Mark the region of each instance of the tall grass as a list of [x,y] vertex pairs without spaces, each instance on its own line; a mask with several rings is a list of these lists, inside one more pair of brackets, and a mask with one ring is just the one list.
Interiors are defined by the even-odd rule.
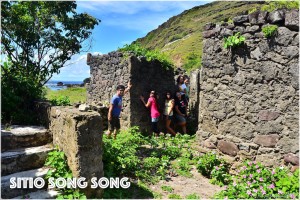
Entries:
[[72,88],[69,88],[55,91],[48,89],[47,88],[46,95],[46,99],[49,100],[56,99],[61,96],[68,96],[71,104],[80,102],[82,103],[86,102],[86,94],[87,92],[85,87],[76,87]]

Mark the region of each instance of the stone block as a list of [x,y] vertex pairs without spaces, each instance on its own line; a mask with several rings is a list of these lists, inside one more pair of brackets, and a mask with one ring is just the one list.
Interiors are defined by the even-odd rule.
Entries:
[[269,121],[277,119],[280,115],[281,114],[275,111],[265,110],[263,110],[259,112],[258,115],[259,120],[264,121]]
[[234,143],[223,140],[222,140],[218,142],[217,146],[219,150],[223,153],[227,154],[231,156],[236,156],[239,150],[237,146]]
[[268,21],[269,21],[273,24],[283,22],[284,18],[284,14],[283,12],[279,10],[275,10],[275,11],[270,12],[268,17]]
[[53,144],[65,153],[70,168],[74,177],[85,177],[88,183],[88,187],[83,190],[87,197],[96,197],[101,198],[104,190],[100,188],[93,189],[90,187],[91,183],[91,178],[94,177],[100,178],[104,175],[103,171],[102,154],[102,136],[103,132],[101,116],[96,111],[88,112],[81,112],[77,109],[72,107],[53,107],[51,112],[56,114],[58,109],[60,114],[61,115],[53,117],[49,128],[53,135]]
[[297,31],[298,33],[299,29],[299,10],[293,9],[294,10],[287,11],[285,15],[285,26],[292,30]]
[[216,149],[216,147],[213,143],[208,140],[206,140],[203,142],[203,146],[210,149]]
[[234,25],[240,25],[246,22],[248,22],[248,15],[240,15],[242,16],[237,16],[233,18],[233,21]]
[[288,154],[284,156],[284,160],[286,163],[290,163],[294,165],[299,166],[299,157],[292,154]]
[[254,138],[253,142],[262,146],[267,147],[275,147],[279,139],[279,135],[275,134],[270,134],[272,135],[258,135]]

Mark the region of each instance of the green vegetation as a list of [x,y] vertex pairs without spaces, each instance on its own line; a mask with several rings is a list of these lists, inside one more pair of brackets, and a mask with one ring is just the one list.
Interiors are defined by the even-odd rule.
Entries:
[[[65,178],[65,179],[69,178],[73,178],[73,177],[72,173],[67,164],[66,158],[64,152],[63,152],[56,149],[48,153],[48,156],[44,165],[52,168],[48,170],[46,177],[46,180],[49,180],[49,178],[54,178],[53,183],[58,178]],[[60,193],[57,198],[58,199],[86,199],[86,197],[83,193],[78,190],[80,189],[68,188],[62,188],[58,190],[60,191]]]
[[201,64],[201,57],[197,54],[193,53],[189,53],[187,57],[185,63],[183,64],[183,68],[188,72],[189,72],[193,69],[200,68]]
[[273,11],[279,9],[299,9],[299,0],[289,1],[276,1],[266,0],[267,4],[267,5],[262,6],[261,10],[264,11],[272,12]]
[[188,195],[187,194],[186,199],[200,199],[200,197],[195,193],[192,194]]
[[299,199],[299,170],[296,170],[292,175],[285,167],[281,167],[273,169],[269,169],[263,166],[261,163],[249,161],[246,161],[242,167],[238,171],[238,175],[234,177],[232,182],[228,185],[227,189],[216,194],[213,198],[221,199],[225,198],[232,199],[283,199]]
[[243,43],[244,45],[245,38],[244,36],[240,36],[240,32],[237,32],[235,35],[227,37],[228,38],[224,38],[224,48],[228,49],[226,48],[228,48],[232,49],[242,45]]
[[269,38],[275,35],[277,31],[278,27],[277,25],[266,25],[268,26],[264,26],[262,29],[262,31],[265,37],[268,38]]
[[169,193],[173,192],[174,189],[170,186],[167,186],[163,185],[162,187],[161,185],[161,189],[164,191],[171,192]]
[[[193,150],[191,146],[194,137],[187,135],[176,135],[176,137],[172,137],[169,135],[149,138],[142,135],[136,126],[124,131],[123,131],[118,135],[116,140],[108,139],[106,135],[103,136],[104,148],[103,158],[105,177],[120,177],[124,176],[139,180],[135,190],[147,190],[149,193],[148,185],[156,183],[160,180],[164,180],[173,175],[175,171],[171,162],[173,162],[177,159],[182,157],[187,158],[190,160],[195,160],[191,163],[196,163],[197,158],[193,156]],[[104,193],[105,198],[115,198],[116,196],[124,198],[131,198],[134,192],[135,191],[120,189],[118,190],[106,189]],[[148,193],[146,196],[154,196],[159,194]],[[190,170],[190,167],[183,167],[182,170]],[[171,188],[163,187],[163,189],[171,191]]]
[[84,87],[72,87],[66,89],[54,91],[49,89],[48,88],[46,94],[45,98],[49,100],[55,105],[64,105],[76,103],[80,102],[82,103],[86,102],[86,88]]
[[53,106],[67,106],[71,105],[70,102],[70,100],[68,96],[60,96],[57,98],[51,99],[51,101],[50,101]]
[[2,106],[1,117],[3,121],[12,123],[25,124],[35,124],[36,119],[32,110],[34,100],[42,98],[44,94],[42,86],[51,78],[53,74],[58,73],[60,68],[64,66],[65,62],[71,59],[71,56],[81,52],[82,43],[88,39],[92,33],[92,31],[99,21],[86,13],[76,13],[76,1],[57,1],[53,2],[33,1],[3,1],[1,4],[1,51],[5,53],[6,62],[1,62],[1,72],[2,94]]
[[38,99],[44,98],[44,92],[43,88],[38,85],[32,77],[26,77],[21,70],[16,70],[13,66],[13,62],[3,62],[1,65],[1,93],[2,91],[1,100],[2,100],[1,105],[1,116],[2,122],[12,124],[10,123],[27,124],[36,124],[36,119],[35,114],[32,108],[33,106],[33,100]]
[[156,50],[149,50],[140,46],[140,44],[133,44],[129,45],[124,45],[124,47],[123,48],[119,48],[119,51],[130,53],[132,53],[136,56],[145,56],[147,61],[152,61],[157,60],[161,62],[163,67],[167,69],[171,69],[173,66],[173,64],[168,57],[164,54]]
[[172,194],[168,195],[168,198],[171,199],[182,199],[182,197],[180,195],[176,194]]
[[[263,5],[261,2],[229,1],[216,1],[205,5],[195,7],[171,18],[156,29],[148,33],[145,37],[137,39],[136,42],[141,44],[142,48],[154,49],[162,51],[172,59],[176,67],[183,66],[183,68],[189,70],[197,68],[201,66],[203,41],[202,35],[204,24],[211,22],[216,23],[230,19],[247,11],[251,8],[261,7]],[[200,65],[196,64],[188,64],[188,56],[194,53],[199,56]],[[187,33],[186,37],[177,36],[184,32]],[[172,39],[177,39],[181,39],[175,41]]]

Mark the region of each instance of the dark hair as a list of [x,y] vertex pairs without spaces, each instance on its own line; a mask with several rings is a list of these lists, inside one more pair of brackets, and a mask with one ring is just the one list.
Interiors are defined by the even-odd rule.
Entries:
[[123,85],[118,85],[116,89],[119,90],[121,90],[119,89],[125,90],[125,86]]
[[[170,99],[174,98],[173,97],[173,96],[170,90],[167,90],[165,94],[165,98],[167,95],[168,94],[170,94]],[[166,99],[167,99],[167,98],[166,97]]]
[[186,78],[182,75],[179,75],[177,79],[177,85],[180,81],[180,79],[182,76],[184,80]]
[[150,90],[150,94],[153,92],[151,91],[155,92],[152,94],[154,94],[154,98],[157,99],[157,92],[155,90]]

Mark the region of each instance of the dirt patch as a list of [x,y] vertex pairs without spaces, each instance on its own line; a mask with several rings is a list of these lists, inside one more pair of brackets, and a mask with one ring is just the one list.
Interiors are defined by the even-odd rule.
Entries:
[[[192,194],[196,193],[201,199],[207,199],[212,198],[213,195],[218,192],[224,189],[216,185],[212,185],[209,181],[211,179],[208,179],[203,176],[199,173],[195,167],[193,167],[191,171],[193,175],[193,177],[189,178],[181,176],[171,177],[171,180],[168,181],[164,180],[154,185],[150,186],[150,189],[155,192],[158,193],[162,194],[162,199],[167,199],[170,194],[176,194],[181,196],[181,198],[186,198],[186,196]],[[161,186],[169,186],[173,188],[173,192],[169,192],[161,190]]]

